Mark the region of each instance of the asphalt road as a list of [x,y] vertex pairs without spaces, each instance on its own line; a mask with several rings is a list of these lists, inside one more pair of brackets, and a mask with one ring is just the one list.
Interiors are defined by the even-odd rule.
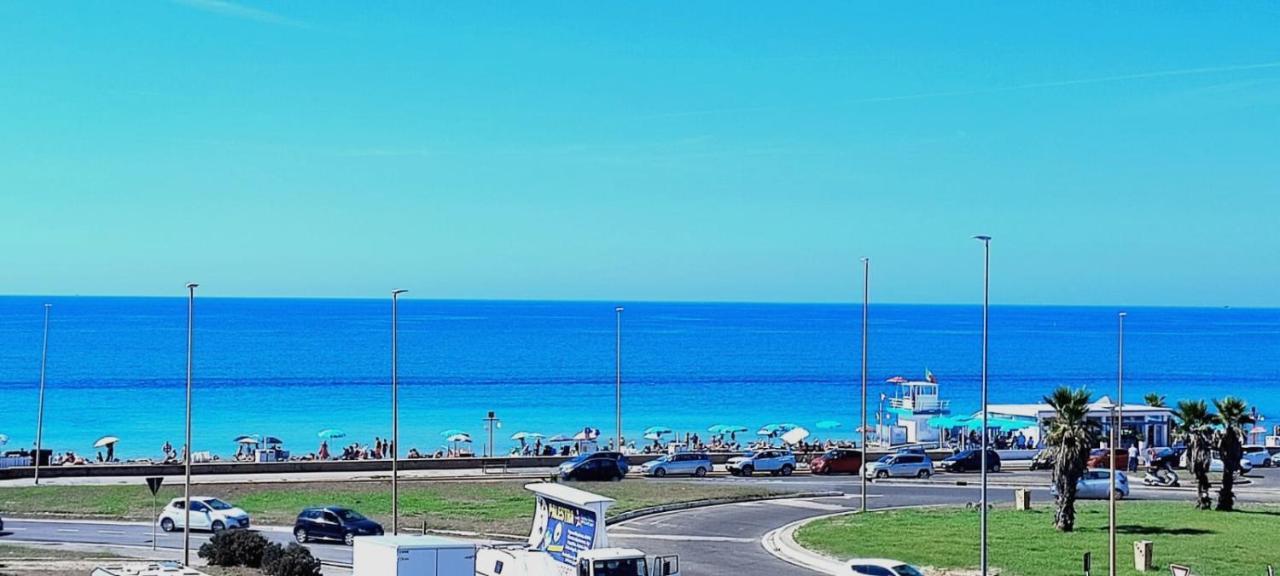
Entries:
[[[609,531],[612,545],[640,548],[651,555],[679,554],[683,575],[704,576],[731,574],[738,576],[768,576],[811,575],[811,571],[780,561],[765,550],[760,542],[767,533],[786,524],[814,516],[859,509],[861,483],[857,477],[796,475],[788,477],[677,479],[634,479],[629,481],[772,485],[807,492],[843,492],[844,496],[737,503],[660,514],[611,525]],[[35,521],[6,518],[6,531],[0,534],[2,541],[81,543],[149,549],[151,545],[151,525],[84,521]],[[868,506],[873,509],[908,506],[962,504],[980,500],[977,474],[938,474],[928,481],[912,479],[868,483]],[[1047,473],[1018,472],[992,475],[992,480],[1006,485],[989,489],[990,501],[998,503],[1012,502],[1013,484],[1031,488],[1033,501],[1042,505],[1050,500]],[[1241,501],[1280,501],[1280,469],[1254,474],[1255,484],[1240,490]],[[1132,499],[1192,499],[1192,489],[1155,489],[1143,487],[1135,476]],[[340,544],[308,544],[315,555],[323,560],[344,563],[351,562],[351,549]],[[163,548],[181,549],[182,533],[159,533],[158,545]],[[293,540],[289,532],[267,528],[262,533],[272,541],[284,543]],[[208,533],[193,533],[193,548],[209,539]]]

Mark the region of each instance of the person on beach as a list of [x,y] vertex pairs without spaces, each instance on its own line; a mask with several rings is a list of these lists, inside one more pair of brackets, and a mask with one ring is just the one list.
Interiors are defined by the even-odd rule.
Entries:
[[319,460],[330,460],[330,455],[329,448],[326,440],[323,439],[318,451],[318,456],[317,454]]

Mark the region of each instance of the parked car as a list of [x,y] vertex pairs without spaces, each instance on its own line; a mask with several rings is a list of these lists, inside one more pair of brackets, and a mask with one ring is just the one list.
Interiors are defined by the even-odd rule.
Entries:
[[1243,447],[1243,459],[1249,461],[1253,467],[1271,467],[1273,464],[1272,456],[1266,447],[1258,445],[1249,445]]
[[[1215,450],[1211,454],[1210,472],[1223,473],[1224,466],[1219,452]],[[1239,465],[1240,470],[1238,474],[1244,475],[1252,471],[1254,467],[1253,463],[1247,458],[1242,458]]]
[[843,473],[858,474],[863,464],[862,450],[843,448],[835,448],[827,451],[811,460],[809,464],[809,468],[813,474],[822,474]]
[[[1086,470],[1077,484],[1077,499],[1110,499],[1110,475],[1113,471],[1106,469]],[[1127,475],[1123,472],[1116,471],[1116,491],[1119,498],[1127,497],[1130,492]],[[1056,486],[1051,486],[1050,494],[1057,495]]]
[[[1091,450],[1087,463],[1088,468],[1111,468],[1110,452],[1104,448]],[[1125,470],[1128,468],[1128,452],[1124,449],[1119,449],[1115,451],[1115,465],[1118,470]]]
[[934,468],[932,461],[927,455],[913,454],[895,454],[884,456],[877,461],[869,464],[865,467],[865,473],[868,478],[909,477],[927,478],[933,474]]
[[4,518],[0,517],[0,532],[3,532],[4,528],[4,524],[3,519]]
[[641,471],[645,476],[663,477],[669,475],[689,475],[697,477],[703,477],[714,468],[708,455],[704,453],[682,452],[664,456],[648,462],[641,466]]
[[899,561],[884,559],[854,559],[847,562],[851,574],[861,576],[924,576],[922,572],[917,568]]
[[566,480],[591,481],[614,480],[620,480],[627,474],[629,466],[626,456],[618,452],[601,451],[578,456],[561,464],[558,469],[559,479]]
[[920,446],[909,446],[900,448],[895,452],[898,454],[910,454],[927,455],[927,452],[924,447]]
[[[219,532],[225,529],[246,529],[250,527],[250,517],[245,511],[217,498],[211,497],[192,497],[190,513],[191,529]],[[158,520],[162,530],[169,532],[179,528],[185,528],[186,512],[184,498],[175,498],[169,502],[161,512]]]
[[727,463],[726,467],[731,474],[737,476],[750,476],[755,472],[768,472],[772,475],[778,475],[789,476],[794,470],[796,466],[796,461],[793,453],[784,449],[767,449],[748,452],[741,456],[730,458]]
[[[942,467],[949,472],[980,471],[982,466],[982,453],[980,449],[972,449],[959,452],[942,460]],[[993,450],[987,449],[987,471],[992,472],[999,472],[1001,468],[1001,461],[999,455]]]
[[305,508],[296,518],[293,533],[297,542],[302,543],[319,539],[340,541],[349,546],[354,544],[355,536],[374,536],[383,534],[382,526],[351,509],[339,507]]

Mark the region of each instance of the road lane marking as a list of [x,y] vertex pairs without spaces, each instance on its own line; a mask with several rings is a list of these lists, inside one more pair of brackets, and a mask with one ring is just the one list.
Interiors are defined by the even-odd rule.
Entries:
[[113,530],[99,530],[97,531],[99,534],[110,535],[122,535],[127,534],[123,531]]
[[690,541],[742,543],[757,542],[756,538],[729,537],[715,536],[675,535],[655,534],[619,534],[612,537],[618,539],[640,539],[674,541]]
[[59,528],[54,530],[57,532],[68,533],[75,533],[80,531],[77,529],[73,529]]
[[828,504],[809,500],[798,500],[781,499],[777,500],[765,501],[773,505],[814,510],[829,511],[841,511],[851,509],[844,506],[832,504]]

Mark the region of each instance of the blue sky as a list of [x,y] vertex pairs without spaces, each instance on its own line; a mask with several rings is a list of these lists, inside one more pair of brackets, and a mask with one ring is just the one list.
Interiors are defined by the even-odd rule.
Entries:
[[156,1],[0,4],[0,247],[0,294],[181,294],[184,282],[198,279],[207,295],[382,296],[392,287],[409,287],[415,297],[692,300],[835,301],[859,298],[859,256],[873,257],[875,297],[896,302],[973,302],[980,298],[980,247],[969,235],[993,234],[994,302],[1275,306],[1280,283],[1280,9],[1264,3],[1149,4],[933,3],[903,8],[889,3],[397,3],[394,8],[347,2]]

